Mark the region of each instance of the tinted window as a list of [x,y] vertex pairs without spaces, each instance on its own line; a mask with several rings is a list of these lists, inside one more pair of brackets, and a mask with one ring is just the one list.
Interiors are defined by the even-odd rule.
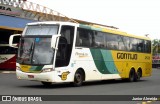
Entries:
[[149,53],[151,53],[151,41],[146,41],[145,39],[144,44],[144,52]]
[[62,36],[63,37],[67,39],[67,44],[73,44],[74,31],[74,27],[72,26],[62,26],[61,34]]
[[118,49],[121,50],[126,50],[125,43],[123,37],[124,36],[117,36],[118,38],[117,42],[118,40]]
[[104,44],[105,38],[103,37],[105,37],[104,33],[100,32],[94,32],[93,38],[94,46],[95,47],[99,47],[104,48]]
[[137,51],[137,39],[133,38],[130,38],[130,51],[135,51],[133,52]]
[[77,38],[76,42],[77,40],[76,45],[78,46],[91,47],[93,45],[92,42],[93,44],[92,39],[93,32],[89,30],[85,29],[78,28],[77,33]]
[[90,47],[97,48],[103,48],[111,50],[120,50],[124,51],[141,52],[150,53],[151,51],[151,41],[147,41],[142,39],[132,38],[134,37],[123,36],[116,34],[109,33],[96,31],[94,30],[90,30],[78,28],[77,35],[76,46]]
[[105,45],[106,43],[106,48],[109,49],[117,50],[118,48],[118,43],[117,39],[118,41],[118,36],[116,35],[111,34],[107,33],[105,36],[105,43],[106,41]]
[[125,48],[128,52],[130,49],[130,38],[128,37],[124,37],[126,36],[122,37],[122,38],[124,45]]
[[137,51],[140,52],[144,52],[144,44],[143,46],[144,42],[144,41],[140,39],[137,39]]

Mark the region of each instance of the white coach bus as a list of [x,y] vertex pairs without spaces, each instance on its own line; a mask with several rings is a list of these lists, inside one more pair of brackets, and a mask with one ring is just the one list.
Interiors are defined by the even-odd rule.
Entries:
[[[127,79],[130,81],[136,81],[145,76],[151,76],[152,67],[151,56],[151,41],[146,37],[140,37],[128,34],[124,32],[119,31],[115,29],[110,29],[106,27],[100,27],[82,24],[73,23],[69,22],[52,22],[42,22],[28,23],[25,28],[21,36],[20,41],[18,45],[18,50],[16,68],[16,74],[18,79],[23,79],[35,81],[39,81],[43,84],[48,86],[54,83],[72,82],[74,86],[81,86],[84,81],[102,80],[111,79]],[[12,42],[17,34],[10,37],[10,46],[17,47]]]

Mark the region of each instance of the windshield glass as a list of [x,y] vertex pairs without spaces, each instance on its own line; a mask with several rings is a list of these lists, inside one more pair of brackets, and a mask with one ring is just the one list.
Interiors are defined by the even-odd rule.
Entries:
[[51,38],[36,38],[35,41],[35,47],[33,53],[33,64],[52,64],[53,54],[54,52],[52,48],[51,47]]
[[19,63],[26,64],[30,64],[41,65],[46,64],[44,65],[51,64],[52,64],[53,61],[54,51],[55,50],[51,49],[51,37],[49,38],[44,38],[40,37],[42,38],[23,38],[20,40],[20,44],[18,52],[17,60]]
[[29,25],[26,27],[22,37],[20,40],[19,49],[18,48],[17,62],[21,64],[36,65],[48,65],[53,64],[53,61],[54,51],[51,47],[51,39],[52,35],[56,35],[58,32],[59,25],[43,24],[39,24],[37,25]]

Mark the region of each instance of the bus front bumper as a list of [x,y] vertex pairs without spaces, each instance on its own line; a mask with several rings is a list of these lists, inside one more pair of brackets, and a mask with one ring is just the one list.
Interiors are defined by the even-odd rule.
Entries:
[[22,79],[26,80],[37,81],[52,82],[56,82],[56,80],[55,77],[56,79],[55,74],[56,72],[55,71],[42,73],[29,73],[23,72],[19,70],[16,70],[16,74],[18,79]]

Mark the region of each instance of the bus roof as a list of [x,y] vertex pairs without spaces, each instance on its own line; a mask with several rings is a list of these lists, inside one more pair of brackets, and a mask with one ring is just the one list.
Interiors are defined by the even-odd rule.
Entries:
[[117,29],[105,27],[105,26],[92,25],[88,25],[80,24],[80,27],[88,29],[95,30],[103,32],[108,32],[109,33],[116,34],[124,36],[132,37],[140,39],[151,40],[149,37],[145,36],[141,36],[130,34],[126,32],[121,31]]
[[68,25],[75,26],[79,24],[71,22],[67,22],[53,21],[45,21],[43,22],[34,22],[26,24],[28,25],[36,25],[49,24],[53,24],[64,25]]
[[109,33],[121,35],[131,37],[142,39],[148,40],[152,40],[148,37],[144,36],[139,36],[131,34],[129,34],[126,32],[124,32],[114,28],[111,28],[100,25],[95,24],[94,26],[93,24],[91,25],[86,24],[88,25],[85,24],[79,24],[71,22],[67,22],[57,21],[46,21],[42,22],[34,22],[26,24],[28,25],[33,25],[48,24],[53,24],[64,25],[79,26],[79,27],[88,29],[95,30],[103,32],[108,32]]

